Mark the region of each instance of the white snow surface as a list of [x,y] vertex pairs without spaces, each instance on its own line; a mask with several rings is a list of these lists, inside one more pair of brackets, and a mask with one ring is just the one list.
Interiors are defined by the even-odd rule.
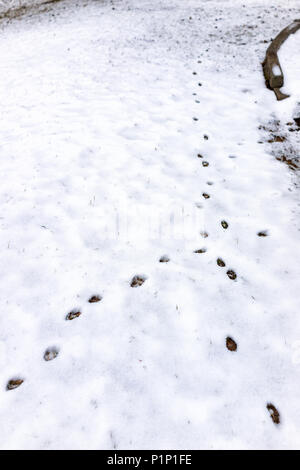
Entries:
[[281,75],[281,71],[279,66],[277,65],[273,66],[273,67],[272,71],[275,76],[279,76]]
[[[299,222],[299,190],[296,177],[260,143],[259,123],[290,113],[289,100],[277,104],[273,93],[265,88],[261,65],[268,41],[297,16],[297,1],[198,0],[86,0],[82,2],[70,0],[49,7],[49,12],[1,22],[0,221],[0,385],[1,449],[299,449],[300,423]],[[280,411],[281,424],[274,424],[266,407],[270,402]],[[22,386],[7,392],[6,383],[12,378],[24,378]],[[131,288],[131,278],[137,274],[146,277],[143,286]],[[60,354],[46,363],[43,353],[54,346]],[[236,352],[228,351],[225,342],[228,335],[239,345]],[[82,315],[69,322],[64,319],[72,309],[79,309]],[[96,304],[87,302],[93,294],[103,298]],[[238,274],[234,281],[225,274],[229,268]],[[171,259],[167,264],[158,262],[163,254]],[[223,258],[227,267],[218,267],[216,259]],[[221,225],[223,219],[230,225],[225,230]],[[183,231],[183,217],[189,229]],[[206,253],[193,252],[206,247]],[[266,230],[266,237],[256,235]]]
[[[290,114],[294,115],[295,109],[300,106],[300,95],[299,91],[300,71],[300,62],[299,58],[300,42],[300,29],[295,33],[290,35],[278,51],[278,55],[284,74],[284,86],[283,91],[291,96],[290,100],[284,100],[284,106],[282,112],[286,114],[286,118]],[[298,15],[300,17],[300,11]],[[298,115],[299,114],[300,110],[299,108]]]

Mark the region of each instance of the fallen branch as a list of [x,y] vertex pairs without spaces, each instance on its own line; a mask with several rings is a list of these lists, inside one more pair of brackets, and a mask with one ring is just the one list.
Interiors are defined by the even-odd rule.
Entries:
[[265,59],[263,63],[263,71],[266,83],[267,88],[273,90],[276,96],[277,100],[282,100],[290,96],[281,92],[280,89],[284,84],[284,77],[283,73],[278,57],[278,51],[281,46],[286,39],[292,34],[296,33],[300,28],[300,19],[297,19],[291,24],[280,32],[270,45],[267,50]]

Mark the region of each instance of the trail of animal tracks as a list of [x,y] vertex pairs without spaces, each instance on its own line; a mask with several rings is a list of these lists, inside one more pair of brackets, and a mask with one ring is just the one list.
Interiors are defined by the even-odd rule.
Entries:
[[268,41],[297,16],[296,1],[247,1],[239,1],[157,0],[67,1],[1,23],[0,212],[0,392],[1,448],[36,449],[221,449],[294,448],[299,446],[300,327],[299,320],[299,192],[296,174],[273,155],[282,141],[267,142],[262,127],[279,119],[283,126],[291,117],[293,99],[277,104],[272,92],[265,88],[260,66]]

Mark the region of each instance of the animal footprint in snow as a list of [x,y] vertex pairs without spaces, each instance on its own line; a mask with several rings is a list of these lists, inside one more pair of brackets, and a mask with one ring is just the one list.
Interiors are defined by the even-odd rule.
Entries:
[[234,280],[238,277],[237,276],[236,274],[233,270],[229,270],[228,269],[227,274],[229,278],[229,279]]
[[207,161],[203,161],[202,164],[203,167],[208,167],[209,166],[209,162]]
[[226,340],[226,346],[229,351],[235,352],[237,349],[237,344],[231,337],[227,337]]
[[274,423],[275,424],[280,424],[280,415],[278,411],[274,405],[270,403],[268,403],[267,406],[267,408]]
[[210,195],[207,193],[203,193],[202,196],[206,199],[210,198]]
[[228,224],[225,220],[222,220],[221,222],[221,226],[225,229],[227,229],[229,225]]
[[74,310],[70,312],[69,312],[66,317],[66,320],[72,320],[79,317],[81,315],[81,311]]
[[170,259],[167,255],[163,255],[159,260],[160,263],[167,263],[171,260]]
[[200,248],[202,249],[195,250],[194,253],[199,254],[205,253],[207,251],[206,248]]
[[131,282],[131,287],[133,287],[133,288],[141,286],[146,280],[146,278],[145,277],[140,275],[135,275],[137,276],[134,276]]
[[202,238],[206,238],[210,235],[205,231],[201,231],[200,234]]
[[267,237],[268,235],[268,231],[266,230],[262,231],[261,231],[256,234],[260,237]]
[[56,348],[54,346],[53,348],[49,348],[45,351],[44,356],[44,360],[46,361],[50,361],[54,359],[58,356],[59,352],[60,351]]
[[7,384],[6,389],[9,390],[13,390],[19,387],[24,381],[24,379],[18,378],[14,378],[16,379],[11,379]]
[[96,303],[101,301],[102,299],[102,297],[98,295],[93,295],[93,297],[92,295],[88,301],[90,303]]
[[218,258],[217,261],[218,266],[221,267],[225,267],[226,265],[224,261],[220,258]]

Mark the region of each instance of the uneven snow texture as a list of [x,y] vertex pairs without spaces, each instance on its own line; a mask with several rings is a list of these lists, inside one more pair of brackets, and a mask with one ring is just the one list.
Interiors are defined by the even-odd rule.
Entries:
[[[69,0],[51,7],[48,13],[1,21],[0,222],[0,391],[1,449],[139,449],[143,448],[212,449],[298,448],[300,443],[299,200],[296,177],[261,144],[260,124],[289,113],[289,104],[276,103],[273,93],[265,88],[261,65],[268,41],[297,16],[297,1],[183,0],[86,0],[82,2]],[[281,424],[273,424],[266,406],[271,402],[280,412]],[[25,380],[17,389],[6,391],[7,381],[19,378]],[[225,348],[228,335],[238,344],[235,352]],[[138,287],[129,286],[135,274],[145,281]],[[69,322],[65,317],[70,311],[81,314]],[[238,277],[232,281],[225,272],[233,269]],[[87,302],[95,294],[103,298],[98,302]],[[190,228],[182,231],[183,214]],[[216,263],[219,257],[227,264],[223,268]],[[170,262],[158,262],[163,254]]]
[[23,7],[38,6],[50,2],[50,0],[0,0],[0,14],[6,13],[8,11],[17,9]]

